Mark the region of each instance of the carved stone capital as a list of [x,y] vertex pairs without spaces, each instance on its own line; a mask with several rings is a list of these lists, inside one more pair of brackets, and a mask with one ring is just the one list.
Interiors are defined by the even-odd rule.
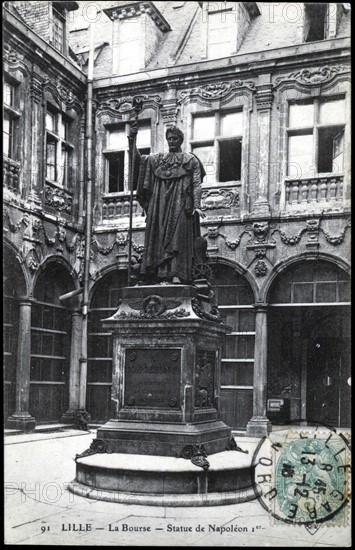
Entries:
[[256,87],[256,93],[255,97],[257,110],[271,109],[273,101],[274,95],[272,89],[272,84],[263,84],[265,85],[260,85]]
[[164,104],[160,106],[160,112],[162,116],[163,120],[165,124],[172,124],[176,125],[177,123],[177,117],[178,107],[175,102],[170,102]]
[[40,103],[42,99],[44,82],[38,75],[34,74],[31,75],[30,90],[30,95],[31,99],[32,99],[38,103]]

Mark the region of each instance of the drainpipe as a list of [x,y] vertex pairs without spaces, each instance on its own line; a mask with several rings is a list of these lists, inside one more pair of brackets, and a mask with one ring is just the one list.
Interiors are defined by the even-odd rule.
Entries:
[[87,175],[86,198],[85,233],[84,275],[83,286],[82,319],[82,347],[80,363],[79,409],[85,412],[86,404],[87,370],[88,357],[88,306],[89,302],[90,262],[90,248],[92,236],[92,146],[93,124],[92,107],[93,109],[93,79],[94,57],[94,21],[90,25],[90,44],[88,66],[87,98],[86,111],[86,135],[87,157]]

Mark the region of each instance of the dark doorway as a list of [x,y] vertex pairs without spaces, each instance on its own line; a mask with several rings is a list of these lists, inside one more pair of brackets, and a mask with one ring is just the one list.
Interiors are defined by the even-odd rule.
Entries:
[[[318,334],[308,340],[307,351],[307,392],[306,415],[308,420],[320,420],[325,424],[335,427],[350,426],[351,373],[350,360],[350,338],[344,334],[340,334],[342,319],[336,315],[332,316],[333,335],[327,335],[327,328],[324,324],[324,320],[320,320],[316,331]],[[325,320],[328,324],[331,320],[326,316]]]
[[335,427],[350,427],[351,374],[350,367],[350,315],[349,276],[335,264],[322,260],[296,263],[277,278],[270,293],[270,310],[268,318],[268,373],[267,412],[270,419],[274,424],[285,424],[302,420],[309,423],[321,423]]

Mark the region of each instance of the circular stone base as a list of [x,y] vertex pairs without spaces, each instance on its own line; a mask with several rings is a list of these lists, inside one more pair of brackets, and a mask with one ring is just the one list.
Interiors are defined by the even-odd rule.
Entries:
[[217,506],[249,501],[259,497],[260,491],[254,480],[254,469],[251,465],[251,456],[235,451],[226,451],[206,457],[211,467],[206,471],[182,458],[145,455],[111,454],[98,454],[77,459],[76,470],[76,478],[68,487],[70,491],[83,497],[121,503],[160,506]]

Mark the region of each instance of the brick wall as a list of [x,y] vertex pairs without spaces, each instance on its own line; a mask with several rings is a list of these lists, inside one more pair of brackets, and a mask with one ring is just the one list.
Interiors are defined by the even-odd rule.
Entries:
[[197,59],[201,59],[204,57],[206,48],[205,44],[204,35],[204,26],[206,26],[206,22],[203,21],[202,9],[197,16],[187,43],[179,59],[179,64],[189,63]]
[[25,22],[30,28],[42,38],[48,42],[50,37],[50,27],[49,23],[50,17],[50,2],[44,1],[13,1],[14,6]]
[[144,64],[146,67],[152,59],[157,50],[158,47],[164,37],[164,34],[157,26],[147,14],[144,15],[145,41],[145,45]]
[[[112,22],[102,10],[97,15],[97,21],[95,25],[95,46],[105,42],[109,44],[102,48],[95,63],[94,70],[94,77],[99,78],[112,74],[112,40],[113,26]],[[86,7],[86,3],[80,2],[78,10],[71,12],[69,19],[69,43],[74,53],[89,49],[89,27],[90,21],[87,16]],[[83,69],[87,69],[87,63]],[[97,2],[98,5],[103,3]],[[94,15],[90,14],[91,18]]]
[[238,24],[237,35],[236,52],[238,52],[241,45],[248,30],[250,23],[250,16],[248,11],[242,2],[238,2]]

